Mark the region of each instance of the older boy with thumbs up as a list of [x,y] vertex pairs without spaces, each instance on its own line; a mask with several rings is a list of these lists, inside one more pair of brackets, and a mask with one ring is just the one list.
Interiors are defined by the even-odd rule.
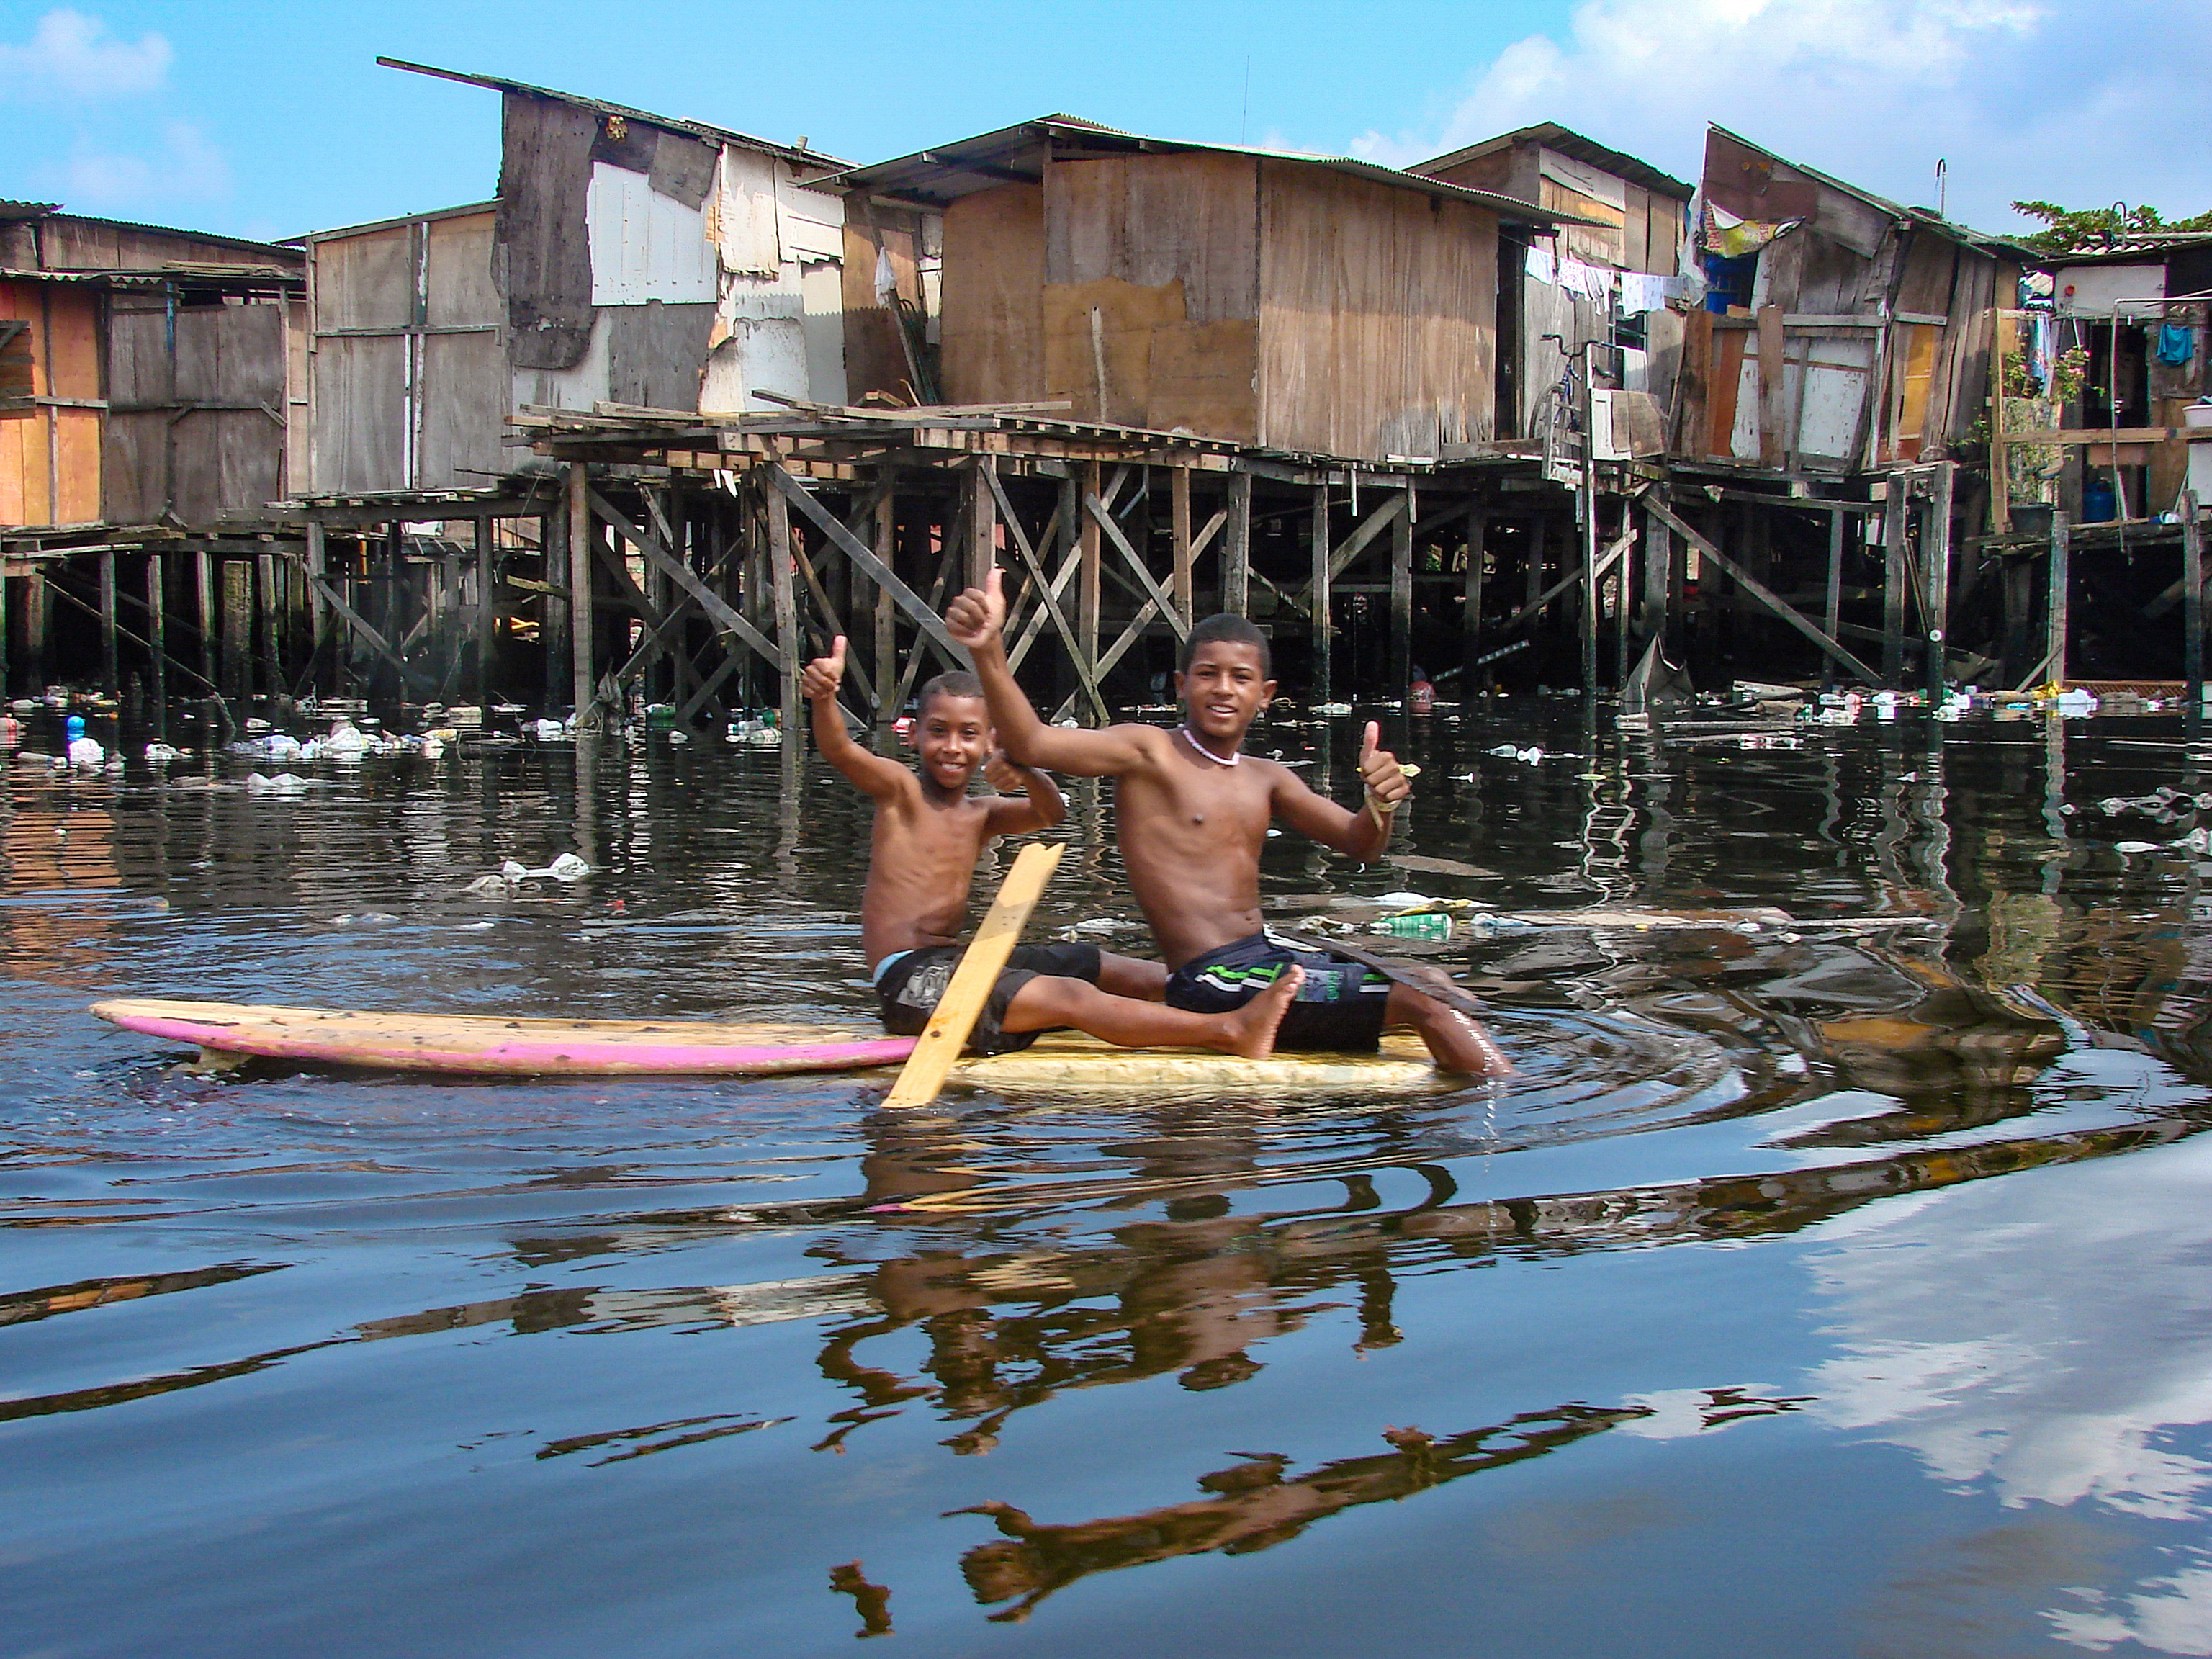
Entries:
[[1169,1006],[1214,1013],[1248,1003],[1295,966],[1304,979],[1275,1037],[1280,1050],[1371,1050],[1385,1025],[1415,1029],[1442,1069],[1482,1077],[1513,1069],[1478,1024],[1438,1000],[1356,963],[1279,944],[1264,931],[1259,901],[1259,857],[1272,819],[1358,860],[1378,855],[1410,787],[1394,757],[1378,747],[1378,726],[1366,726],[1358,765],[1366,799],[1354,812],[1314,793],[1289,768],[1241,751],[1249,726],[1276,692],[1266,635],[1243,618],[1218,615],[1197,623],[1186,641],[1175,685],[1187,717],[1175,732],[1129,723],[1097,730],[1057,728],[1042,720],[1013,680],[1004,651],[1002,574],[993,568],[983,587],[965,590],[945,613],[949,631],[971,652],[998,738],[1008,757],[1025,766],[1116,780],[1117,840],[1132,885],[1172,972],[1165,992]]

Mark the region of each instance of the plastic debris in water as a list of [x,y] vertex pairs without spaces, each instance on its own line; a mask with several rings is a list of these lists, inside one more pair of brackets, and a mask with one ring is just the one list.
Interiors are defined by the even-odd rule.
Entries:
[[2138,854],[2155,852],[2160,849],[2155,843],[2135,840],[2115,842],[2114,850],[2123,854]]
[[1340,716],[1352,713],[1352,707],[1350,703],[1332,702],[1314,705],[1312,712],[1317,714],[1328,716]]
[[165,743],[155,742],[146,744],[143,757],[147,762],[155,763],[165,763],[179,757],[181,751]]
[[1442,912],[1431,910],[1380,918],[1370,924],[1369,932],[1390,936],[1434,940],[1447,940],[1451,937],[1453,927],[1452,917]]
[[273,794],[289,797],[304,795],[309,788],[309,781],[295,774],[285,772],[269,777],[257,772],[250,775],[246,781],[247,793],[254,794]]
[[1485,752],[1495,757],[1513,759],[1523,763],[1534,764],[1544,759],[1546,752],[1540,746],[1532,746],[1523,749],[1516,749],[1512,744],[1504,744]]

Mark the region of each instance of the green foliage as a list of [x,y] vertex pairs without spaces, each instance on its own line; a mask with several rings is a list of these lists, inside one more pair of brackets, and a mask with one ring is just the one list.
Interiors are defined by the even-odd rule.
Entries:
[[2102,251],[2110,247],[2122,234],[2162,232],[2212,231],[2212,211],[2172,222],[2165,220],[2155,208],[2117,203],[2106,208],[2070,209],[2043,201],[2016,201],[2011,204],[2015,211],[2043,222],[2046,228],[2019,240],[2025,246],[2048,254]]

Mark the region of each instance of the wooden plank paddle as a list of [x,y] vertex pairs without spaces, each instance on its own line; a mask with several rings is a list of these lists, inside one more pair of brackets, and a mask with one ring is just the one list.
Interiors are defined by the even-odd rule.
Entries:
[[924,1033],[917,1041],[883,1104],[892,1108],[925,1105],[935,1098],[964,1045],[1033,909],[1064,854],[1066,842],[1032,842],[1022,849],[978,930],[959,961]]

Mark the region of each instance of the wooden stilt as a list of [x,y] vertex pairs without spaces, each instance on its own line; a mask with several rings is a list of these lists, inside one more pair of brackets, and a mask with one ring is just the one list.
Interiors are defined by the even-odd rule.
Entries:
[[2063,510],[2053,513],[2048,568],[2048,595],[2046,607],[2046,653],[2042,674],[2045,680],[2064,686],[2067,678],[2070,590],[2070,527]]
[[1177,610],[1187,625],[1196,621],[1194,609],[1191,507],[1191,469],[1179,465],[1170,469],[1170,527],[1172,568],[1172,591]]
[[1334,701],[1333,681],[1333,584],[1328,569],[1331,544],[1328,486],[1324,483],[1312,486],[1310,520],[1310,577],[1307,594],[1313,644],[1312,698],[1317,703]]
[[569,602],[554,589],[566,590],[569,584],[569,518],[565,507],[561,511],[546,514],[540,520],[541,577],[549,591],[539,596],[539,636],[543,656],[544,706],[549,713],[558,709],[571,684],[572,666],[569,659]]
[[1885,578],[1881,684],[1894,689],[1900,684],[1903,674],[1903,641],[1907,590],[1905,546],[1909,486],[1906,478],[1893,474],[1888,480],[1884,519]]
[[970,514],[967,574],[970,585],[981,586],[996,558],[996,501],[991,485],[996,468],[996,458],[988,453],[976,456],[969,488]]
[[1388,683],[1385,695],[1393,697],[1403,696],[1412,680],[1413,535],[1414,514],[1411,489],[1407,489],[1406,504],[1392,521],[1389,571],[1389,622],[1388,642]]
[[1462,702],[1474,696],[1482,673],[1479,660],[1482,647],[1481,617],[1485,590],[1488,516],[1479,496],[1470,501],[1467,510],[1467,559],[1463,579],[1463,606],[1462,618],[1462,659],[1460,696]]
[[799,734],[800,702],[797,678],[800,660],[799,628],[794,593],[792,533],[787,500],[781,490],[771,488],[766,491],[768,552],[774,617],[781,729],[787,742],[795,741]]
[[2198,502],[2193,492],[2185,488],[2177,497],[2176,508],[2181,524],[2184,586],[2185,678],[2187,683],[2185,711],[2192,720],[2200,717],[2203,699],[2204,617],[2204,580],[2202,528],[2197,517]]
[[[1096,518],[1081,511],[1079,498],[1075,521],[1079,558],[1076,652],[1079,659],[1096,678],[1101,625],[1101,572],[1102,532]],[[1098,497],[1102,482],[1102,468],[1096,463],[1084,463],[1078,487],[1083,497]]]
[[145,569],[146,600],[149,621],[149,640],[152,651],[150,665],[154,721],[157,732],[166,733],[167,682],[167,653],[164,565],[162,555],[157,550],[148,553]]
[[1647,508],[1643,515],[1643,589],[1639,633],[1645,640],[1658,638],[1663,655],[1673,610],[1674,549],[1671,531]]
[[116,696],[120,690],[116,628],[118,623],[115,554],[112,549],[102,550],[98,556],[98,572],[101,659],[101,686],[108,696]]
[[1933,495],[1923,515],[1920,549],[1925,590],[1923,619],[1926,643],[1924,681],[1930,704],[1942,701],[1947,686],[1947,641],[1952,551],[1951,520],[1954,501],[1955,463],[1937,463]]
[[494,520],[483,515],[474,521],[474,561],[475,588],[473,612],[475,651],[471,683],[474,696],[480,706],[489,704],[495,676],[495,593]]
[[[1842,567],[1844,540],[1844,514],[1839,507],[1829,513],[1824,631],[1832,638],[1839,637]],[[1824,657],[1824,685],[1834,684],[1834,665]]]
[[1250,515],[1253,479],[1249,472],[1233,471],[1229,475],[1228,515],[1223,553],[1222,609],[1228,614],[1242,617],[1249,616],[1250,549]]
[[1524,586],[1523,610],[1533,608],[1546,586],[1549,520],[1540,516],[1529,523],[1525,538],[1522,566]]
[[574,460],[568,465],[566,481],[568,561],[570,659],[569,696],[580,722],[592,705],[595,680],[595,619],[593,564],[590,544],[598,532],[591,521],[586,463]]
[[282,585],[275,554],[264,554],[254,559],[260,622],[259,635],[262,650],[262,684],[271,698],[282,694],[285,687],[281,659],[283,605]]
[[241,696],[249,689],[251,669],[252,581],[251,565],[247,561],[231,559],[222,562],[222,580],[223,619],[222,638],[222,690],[226,698]]
[[[878,724],[888,725],[896,720],[901,712],[893,703],[897,670],[894,601],[887,586],[874,584],[873,647],[872,660],[876,692],[874,701]],[[896,568],[896,510],[893,490],[887,486],[880,494],[877,505],[874,527],[874,549],[886,568]]]

